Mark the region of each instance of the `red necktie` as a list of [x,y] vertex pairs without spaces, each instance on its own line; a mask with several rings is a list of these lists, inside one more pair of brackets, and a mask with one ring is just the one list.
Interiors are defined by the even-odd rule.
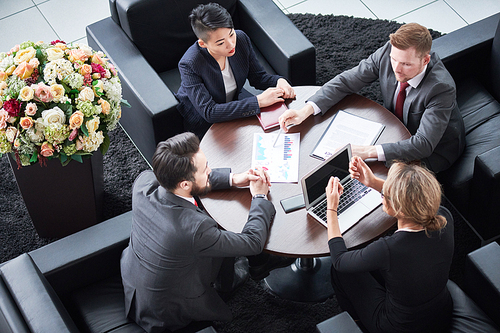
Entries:
[[402,82],[400,85],[400,89],[397,98],[395,108],[395,114],[403,123],[403,107],[406,96],[406,89],[409,85],[409,83],[407,82]]

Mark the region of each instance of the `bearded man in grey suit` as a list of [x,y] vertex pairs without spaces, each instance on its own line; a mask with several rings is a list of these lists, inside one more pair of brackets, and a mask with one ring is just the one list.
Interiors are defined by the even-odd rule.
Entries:
[[[205,156],[199,147],[199,139],[192,133],[186,132],[159,143],[153,158],[153,171],[145,171],[135,180],[132,197],[133,221],[129,246],[124,250],[121,260],[121,271],[125,294],[126,315],[148,332],[161,332],[183,328],[194,321],[231,320],[232,314],[214,287],[224,257],[255,256],[263,250],[275,211],[273,204],[266,199],[270,184],[269,176],[262,169],[252,170],[238,174],[232,174],[229,169],[210,169]],[[203,210],[197,196],[204,194],[211,190],[228,188],[232,186],[248,186],[253,197],[247,222],[240,234],[219,229],[216,222]]]
[[456,103],[456,89],[454,81],[437,54],[431,52],[432,38],[427,28],[415,23],[410,23],[402,26],[394,33],[390,35],[390,41],[371,55],[357,66],[338,75],[328,82],[314,95],[308,99],[306,106],[299,110],[288,109],[280,118],[280,125],[286,133],[288,124],[299,124],[312,114],[323,114],[334,105],[347,95],[358,92],[364,87],[379,79],[385,108],[395,112],[397,96],[403,83],[408,83],[400,120],[405,124],[412,136],[406,140],[374,146],[352,146],[352,153],[364,159],[375,158],[381,161],[401,160],[410,161],[419,160],[436,173],[446,169],[461,155],[465,145],[465,134],[463,120]]

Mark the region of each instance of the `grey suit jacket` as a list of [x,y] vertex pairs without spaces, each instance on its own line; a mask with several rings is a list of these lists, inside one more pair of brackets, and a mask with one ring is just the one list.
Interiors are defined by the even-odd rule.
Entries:
[[[232,316],[230,310],[211,285],[215,281],[223,258],[228,257],[255,255],[261,252],[267,239],[269,227],[275,212],[273,204],[265,199],[256,199],[252,201],[248,219],[240,234],[219,229],[216,222],[196,206],[161,187],[152,171],[145,171],[135,180],[132,199],[133,221],[129,246],[123,251],[121,261],[121,271],[125,294],[126,314],[148,332],[161,332],[167,329],[173,330],[181,328],[193,321],[220,320],[230,320]],[[209,176],[214,189],[229,188],[229,169],[214,169]]]
[[[437,55],[431,51],[431,59],[427,67],[425,75],[418,87],[410,90],[404,104],[403,113],[403,121],[412,135],[409,139],[382,145],[387,161],[400,159],[409,161],[422,160],[431,170],[438,172],[448,168],[461,154],[465,146],[465,134],[463,120],[456,102],[456,87],[453,79]],[[338,75],[328,82],[313,96],[309,100],[317,104],[323,114],[331,107],[349,94],[356,93],[364,87],[379,79],[385,108],[394,111],[393,98],[397,87],[397,83],[390,61],[391,44],[388,42],[357,66]]]

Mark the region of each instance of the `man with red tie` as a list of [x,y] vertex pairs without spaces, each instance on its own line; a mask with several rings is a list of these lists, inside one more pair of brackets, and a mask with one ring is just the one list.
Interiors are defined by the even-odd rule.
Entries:
[[334,105],[347,95],[358,92],[365,86],[379,80],[385,108],[393,111],[409,130],[412,136],[408,139],[393,143],[371,146],[353,146],[353,154],[364,158],[375,158],[381,161],[403,160],[408,161],[420,160],[428,168],[435,172],[439,172],[448,168],[461,154],[465,145],[465,134],[463,120],[456,102],[456,89],[454,81],[437,54],[431,52],[432,38],[427,28],[415,23],[410,23],[401,26],[396,32],[390,35],[390,41],[361,62],[357,66],[338,75],[324,85],[316,94],[309,98],[305,106],[299,110],[288,109],[280,118],[280,125],[286,133],[288,124],[299,124],[310,115],[323,114]]

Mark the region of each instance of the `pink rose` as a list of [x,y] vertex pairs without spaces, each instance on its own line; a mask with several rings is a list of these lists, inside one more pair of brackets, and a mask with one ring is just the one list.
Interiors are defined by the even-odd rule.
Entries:
[[21,79],[23,80],[31,76],[32,72],[33,74],[34,67],[32,66],[28,63],[24,61],[25,62],[20,63],[14,71],[13,74],[17,76]]
[[109,69],[113,75],[113,76],[117,76],[118,74],[113,64],[110,63],[109,65],[108,63]]
[[49,157],[53,155],[54,151],[53,147],[50,143],[46,142],[44,142],[41,147],[41,149],[40,154],[45,157]]
[[87,54],[82,50],[80,49],[71,49],[73,50],[69,50],[69,55],[68,59],[72,62],[81,61],[81,62],[85,62],[88,58]]
[[18,45],[16,45],[12,48],[11,49],[9,53],[7,54],[9,55],[15,52],[18,52],[20,47],[19,43]]
[[37,105],[34,103],[28,103],[26,106],[25,114],[28,116],[34,116],[36,114],[37,110]]
[[83,64],[79,69],[80,74],[84,76],[92,73],[92,69],[91,65],[85,64]]
[[52,101],[53,97],[50,90],[50,87],[42,83],[39,83],[35,89],[35,92],[36,100],[46,103]]
[[0,130],[3,129],[5,129],[7,126],[7,121],[10,117],[8,113],[8,112],[3,109],[0,109]]
[[5,71],[0,71],[0,81],[4,81],[6,80],[8,76],[7,73],[3,72]]
[[21,117],[20,119],[20,123],[19,123],[21,127],[25,130],[26,130],[32,127],[34,123],[33,119],[30,117]]

